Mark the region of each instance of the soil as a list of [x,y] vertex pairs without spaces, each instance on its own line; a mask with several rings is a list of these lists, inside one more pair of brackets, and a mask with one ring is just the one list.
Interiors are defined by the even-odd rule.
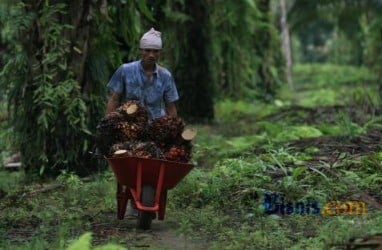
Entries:
[[[102,245],[108,243],[114,243],[129,249],[168,250],[197,249],[199,250],[208,249],[208,245],[205,241],[193,239],[188,236],[183,235],[177,232],[177,226],[175,222],[171,221],[171,218],[163,221],[153,220],[151,230],[136,230],[136,218],[126,218],[122,220],[117,219],[116,213],[107,212],[99,214],[96,217],[82,218],[83,223],[91,226],[89,227],[84,225],[83,228],[71,228],[69,234],[73,235],[73,238],[77,238],[85,231],[92,231],[92,246]],[[44,236],[40,235],[36,235],[40,222],[35,218],[31,218],[27,221],[19,221],[16,223],[9,223],[5,235],[7,239],[16,244],[22,244],[37,236],[40,238],[42,237],[48,241],[53,242],[58,234],[55,226],[51,225],[49,232],[45,233]],[[86,223],[87,220],[90,224]]]
[[381,146],[382,130],[381,128],[375,128],[369,130],[364,134],[352,137],[346,136],[325,136],[314,138],[308,138],[290,142],[289,141],[288,146],[293,148],[295,152],[299,151],[303,151],[308,148],[314,147],[318,149],[317,153],[314,154],[317,156],[331,156],[336,155],[339,153],[346,153],[350,155],[368,154],[382,150]]
[[112,213],[100,215],[97,221],[103,221],[102,223],[96,222],[92,222],[93,241],[93,245],[99,245],[114,239],[117,240],[117,243],[129,249],[159,249],[164,250],[197,249],[199,250],[208,249],[208,246],[206,242],[190,238],[177,232],[176,224],[169,219],[162,221],[154,220],[152,223],[151,230],[136,230],[136,219],[128,217],[122,220],[116,219],[116,214]]

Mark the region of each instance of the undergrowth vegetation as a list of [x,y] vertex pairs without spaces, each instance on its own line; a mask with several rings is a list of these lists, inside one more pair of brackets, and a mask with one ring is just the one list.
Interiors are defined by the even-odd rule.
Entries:
[[198,232],[213,241],[211,249],[320,249],[345,242],[350,238],[379,232],[382,227],[382,214],[371,201],[366,203],[367,211],[366,215],[355,215],[291,214],[287,215],[278,213],[267,216],[263,202],[267,193],[276,193],[283,194],[285,203],[306,202],[315,199],[321,212],[325,210],[325,205],[331,201],[362,201],[367,194],[381,202],[380,190],[382,186],[382,163],[380,155],[379,137],[375,138],[368,134],[371,130],[381,135],[381,103],[376,91],[378,86],[371,84],[375,78],[365,69],[360,69],[330,65],[302,65],[296,67],[296,91],[284,90],[273,105],[237,102],[225,100],[217,105],[218,122],[213,126],[200,126],[201,135],[197,139],[195,157],[201,168],[193,171],[171,194],[173,209],[182,219],[182,223],[188,225],[187,232]]
[[[176,188],[169,193],[165,224],[174,228],[186,243],[192,240],[207,243],[210,249],[313,249],[334,248],[353,237],[361,237],[370,234],[381,233],[382,223],[381,201],[382,175],[382,150],[379,144],[382,133],[382,111],[379,97],[372,82],[374,78],[364,69],[327,65],[303,65],[296,68],[296,91],[284,90],[273,104],[264,104],[256,101],[250,102],[222,100],[216,104],[216,120],[210,125],[194,124],[198,129],[198,136],[194,141],[193,162],[196,166]],[[109,170],[87,179],[82,179],[71,173],[63,172],[58,178],[48,183],[25,184],[25,178],[21,172],[0,172],[0,249],[81,249],[112,249],[133,248],[145,241],[139,234],[116,219],[115,189],[116,185],[113,173]],[[363,214],[348,214],[334,207],[328,208],[328,202],[347,202],[353,201],[364,202],[366,209]],[[280,204],[279,211],[268,213],[266,202],[267,195],[278,195]],[[302,213],[296,206],[302,203],[311,209],[310,213]],[[163,249],[154,242],[148,242],[152,249]]]

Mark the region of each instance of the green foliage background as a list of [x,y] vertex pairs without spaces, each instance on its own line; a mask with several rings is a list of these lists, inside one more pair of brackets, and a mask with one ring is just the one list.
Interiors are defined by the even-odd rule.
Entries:
[[28,172],[38,175],[55,175],[64,169],[73,170],[81,174],[87,174],[97,169],[97,162],[88,153],[93,144],[93,133],[99,120],[103,116],[107,95],[105,85],[113,72],[120,64],[137,58],[137,44],[142,33],[153,26],[163,31],[165,49],[162,63],[173,71],[181,97],[179,105],[181,115],[188,120],[197,121],[211,120],[214,116],[213,106],[216,99],[222,97],[249,98],[257,96],[269,101],[275,93],[280,80],[279,71],[283,69],[279,59],[279,45],[276,31],[270,11],[270,1],[260,1],[222,2],[217,0],[199,4],[194,1],[159,0],[155,1],[125,1],[121,0],[105,1],[2,1],[0,8],[1,43],[7,48],[1,55],[4,66],[1,72],[0,87],[5,90],[4,96],[8,101],[9,125],[14,129],[15,147],[22,152],[23,165]]
[[[137,48],[129,41],[138,39],[140,30],[137,26],[140,16],[138,11],[146,6],[130,1],[126,3],[116,1],[110,6],[104,6],[99,2],[86,3],[82,2],[30,1],[16,1],[1,4],[1,13],[2,43],[6,44],[6,52],[2,54],[3,68],[1,72],[0,87],[5,90],[5,96],[8,100],[9,124],[14,128],[15,148],[20,150],[23,157],[23,165],[28,172],[34,175],[55,175],[64,169],[73,170],[81,174],[87,174],[97,169],[97,161],[87,152],[92,149],[93,139],[92,133],[99,120],[103,116],[106,98],[105,84],[113,71],[122,61],[123,57],[132,58],[131,50]],[[129,46],[119,46],[123,43]],[[136,16],[130,14],[136,12]]]

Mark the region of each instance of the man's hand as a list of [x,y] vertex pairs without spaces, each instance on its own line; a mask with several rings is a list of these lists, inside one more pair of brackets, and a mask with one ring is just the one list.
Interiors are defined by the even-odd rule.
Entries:
[[106,107],[106,111],[105,113],[106,115],[114,111],[118,108],[121,94],[114,92],[113,92],[109,99]]
[[177,117],[177,111],[175,103],[166,103],[166,111],[167,115],[174,117]]

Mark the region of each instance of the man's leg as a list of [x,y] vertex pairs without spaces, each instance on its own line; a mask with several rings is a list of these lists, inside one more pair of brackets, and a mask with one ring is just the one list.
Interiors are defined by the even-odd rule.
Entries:
[[134,203],[134,202],[131,198],[130,200],[129,198],[127,207],[126,212],[126,216],[129,217],[136,217],[134,218],[138,217],[138,210],[135,208]]

